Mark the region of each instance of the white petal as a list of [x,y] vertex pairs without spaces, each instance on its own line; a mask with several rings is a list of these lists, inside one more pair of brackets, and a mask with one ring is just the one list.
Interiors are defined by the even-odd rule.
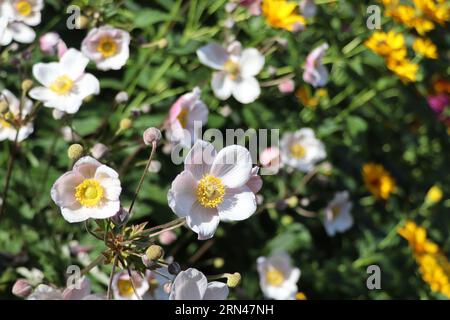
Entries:
[[192,207],[190,212],[186,220],[187,224],[194,232],[198,234],[198,240],[205,240],[209,239],[213,237],[219,223],[220,219],[217,213],[217,210],[213,208],[206,208],[197,202],[192,206]]
[[89,61],[89,60],[86,56],[76,49],[70,48],[65,53],[62,57],[60,61],[60,66],[64,73],[66,75],[72,79],[72,80],[76,80],[83,75],[85,69]]
[[233,91],[234,83],[226,72],[214,72],[212,78],[211,85],[215,96],[219,99],[224,100],[228,99],[231,95],[232,91]]
[[74,165],[72,170],[78,172],[83,175],[86,179],[94,178],[98,167],[103,166],[100,162],[93,158],[89,156],[85,156],[85,157],[80,158]]
[[74,223],[81,222],[86,220],[90,217],[89,213],[89,209],[79,206],[74,208],[67,207],[63,207],[61,208],[61,212],[65,220],[69,222],[70,223]]
[[106,201],[100,206],[86,209],[90,218],[99,219],[104,219],[109,218],[115,215],[120,209],[120,201]]
[[96,65],[98,69],[103,71],[112,70],[119,70],[125,65],[129,58],[129,50],[128,45],[122,48],[120,53],[112,57],[99,61]]
[[116,201],[118,201],[122,190],[120,181],[119,179],[109,178],[102,178],[100,183],[104,190],[104,197],[109,200]]
[[56,95],[49,89],[45,87],[36,87],[32,89],[31,89],[29,93],[29,96],[34,99],[40,101],[48,101],[56,98]]
[[225,283],[215,281],[208,283],[208,284],[203,300],[226,300],[228,296],[229,292],[228,286]]
[[[3,46],[9,45],[12,42],[13,38],[13,34],[10,29],[6,29],[2,32],[0,29],[0,45]],[[5,20],[7,20],[6,18]]]
[[51,198],[58,206],[63,207],[71,207],[77,204],[75,197],[75,190],[77,186],[83,182],[84,177],[76,172],[70,171],[58,178],[52,187],[51,192]]
[[36,26],[40,24],[41,22],[41,13],[39,12],[32,12],[30,15],[23,19],[23,22],[28,25],[31,26]]
[[20,109],[20,102],[17,98],[12,92],[7,89],[5,89],[1,91],[0,96],[0,101],[5,101],[8,105],[9,110],[15,115],[19,115]]
[[214,176],[222,179],[222,183],[229,188],[234,188],[242,186],[249,180],[252,168],[252,161],[250,153],[246,148],[238,145],[231,145],[220,150],[215,159],[211,168],[211,174]]
[[168,193],[168,202],[170,207],[173,211],[176,214],[180,217],[184,217],[188,215],[193,205],[196,200],[196,193],[197,184],[195,180],[190,171],[184,171],[178,175],[172,183],[172,186]]
[[24,24],[20,23],[11,23],[9,27],[12,33],[12,36],[14,40],[20,43],[31,43],[35,40],[36,35],[33,29]]
[[190,171],[193,176],[196,180],[200,180],[205,174],[209,173],[212,164],[216,155],[215,147],[212,144],[202,140],[198,140],[189,152],[185,159],[184,164],[185,170]]
[[175,279],[173,285],[169,300],[202,300],[205,294],[208,285],[206,277],[199,271],[193,268],[188,269],[180,272]]
[[247,78],[245,77],[255,76],[262,70],[265,61],[264,56],[260,54],[258,50],[253,48],[248,48],[250,49],[245,49],[242,53],[240,60],[240,64],[241,72],[242,77]]
[[50,63],[38,63],[33,66],[33,74],[36,79],[43,85],[47,87],[49,87],[54,80],[60,75],[60,67],[58,63],[54,62]]
[[100,85],[99,81],[94,75],[90,74],[83,74],[79,79],[76,84],[77,92],[76,92],[78,96],[81,100],[91,95],[95,94],[99,94],[100,90]]
[[197,55],[201,63],[214,69],[220,70],[228,59],[229,57],[227,51],[221,46],[217,44],[209,44],[202,47],[197,50]]
[[235,82],[232,91],[234,98],[238,101],[244,104],[250,103],[256,100],[259,96],[261,91],[258,81],[253,77],[248,77],[246,78],[242,78]]
[[221,221],[239,221],[244,220],[248,218],[255,213],[256,209],[256,199],[255,195],[250,188],[244,186],[239,188],[233,189],[227,189],[222,203],[218,207],[218,211]]
[[78,280],[73,286],[72,288],[68,288],[63,291],[62,295],[64,300],[81,300],[87,296],[91,293],[91,284],[89,279],[85,277],[82,277],[84,278]]

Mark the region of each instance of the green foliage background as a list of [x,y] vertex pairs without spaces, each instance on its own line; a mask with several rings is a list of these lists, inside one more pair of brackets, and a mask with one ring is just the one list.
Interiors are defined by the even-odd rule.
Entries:
[[[102,93],[85,104],[73,118],[73,126],[83,137],[82,143],[87,149],[97,142],[108,144],[112,150],[102,161],[119,170],[129,155],[137,155],[121,177],[123,189],[122,202],[129,205],[150,150],[141,148],[141,134],[147,127],[161,124],[175,98],[198,85],[202,90],[202,98],[211,110],[207,128],[279,128],[282,133],[310,126],[326,146],[329,161],[333,166],[332,175],[315,178],[300,195],[311,200],[308,210],[317,211],[324,207],[336,191],[349,190],[353,202],[354,228],[343,234],[329,239],[319,218],[306,218],[290,208],[269,209],[237,224],[221,223],[213,244],[197,262],[190,260],[204,243],[196,240],[195,234],[186,229],[177,230],[179,239],[166,250],[184,267],[193,266],[208,274],[239,271],[243,276],[243,284],[232,292],[232,298],[262,298],[256,270],[256,258],[282,248],[292,254],[294,263],[303,271],[298,286],[311,299],[345,298],[350,299],[443,298],[431,292],[421,278],[406,242],[396,235],[396,227],[407,217],[425,225],[431,237],[449,257],[450,199],[429,208],[423,206],[425,194],[432,185],[439,184],[447,197],[450,193],[449,152],[450,142],[446,127],[437,121],[424,96],[433,74],[448,75],[450,34],[440,27],[429,35],[439,48],[440,60],[421,62],[421,76],[417,84],[405,85],[384,66],[383,60],[364,47],[363,42],[373,32],[366,27],[366,8],[373,1],[318,1],[318,14],[303,33],[295,34],[269,27],[263,17],[251,17],[243,7],[234,12],[236,23],[233,32],[244,47],[263,48],[272,37],[287,39],[287,47],[277,46],[266,55],[266,67],[259,77],[261,81],[274,79],[266,69],[270,65],[278,68],[277,77],[294,72],[296,84],[302,84],[302,66],[308,53],[319,44],[327,41],[330,46],[324,61],[330,73],[327,97],[314,109],[303,106],[294,95],[281,94],[276,87],[265,88],[257,102],[244,106],[232,99],[222,103],[214,97],[209,85],[211,70],[199,64],[195,51],[201,46],[212,41],[222,42],[230,31],[224,28],[226,0],[160,0],[144,1],[80,0],[72,3],[82,6],[83,13],[99,11],[102,23],[126,29],[132,33],[131,56],[125,68],[117,72],[98,72],[92,64],[88,70],[100,78]],[[42,108],[36,120],[34,134],[21,145],[15,166],[6,214],[0,217],[0,297],[11,298],[11,286],[19,276],[15,270],[19,265],[43,270],[46,282],[64,286],[67,266],[77,262],[65,252],[71,239],[93,248],[92,259],[103,249],[103,245],[90,236],[81,224],[67,224],[48,195],[52,184],[70,165],[66,152],[70,143],[62,140],[59,130],[63,123],[52,118],[51,110]],[[172,164],[168,156],[159,151],[156,158],[163,164],[159,174],[149,174],[142,189],[132,222],[149,221],[151,225],[167,222],[175,218],[167,204],[167,190],[182,166]],[[3,53],[0,68],[0,88],[6,87],[18,95],[22,79],[30,78],[33,63],[54,59],[42,55],[36,46],[21,46],[16,53]],[[380,162],[393,174],[399,189],[387,202],[376,201],[367,191],[361,179],[361,166],[368,162]],[[50,30],[58,32],[70,47],[79,48],[87,30],[68,30],[65,25],[67,1],[46,1],[43,23],[36,28],[38,36]],[[283,172],[276,176],[265,176],[262,192],[265,202],[277,202],[297,187],[303,174]],[[110,115],[107,134],[94,140],[92,135],[112,108],[113,97],[120,89],[128,92],[131,100]],[[152,111],[137,118],[130,129],[119,139],[111,140],[120,120],[144,104],[151,104]],[[366,287],[366,267],[377,263],[382,269],[382,290],[369,291]],[[0,142],[0,178],[4,178],[11,142]],[[228,103],[234,112],[228,117],[222,116],[218,110]],[[383,29],[400,28],[387,18],[382,18]],[[167,40],[167,47],[141,46],[145,43],[156,43],[162,39]],[[213,260],[219,256],[226,262],[220,269],[213,268]],[[31,59],[23,59],[24,50],[31,50]],[[13,60],[19,58],[20,68],[13,67]],[[95,290],[104,290],[104,286],[97,282]]]

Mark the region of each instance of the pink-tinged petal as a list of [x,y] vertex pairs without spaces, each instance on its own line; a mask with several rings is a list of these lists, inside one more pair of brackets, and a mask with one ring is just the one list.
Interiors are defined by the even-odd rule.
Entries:
[[234,83],[233,81],[227,73],[223,72],[215,72],[212,77],[211,86],[215,96],[219,99],[224,100],[228,99],[231,95],[233,91]]
[[220,221],[216,208],[206,208],[197,202],[192,206],[189,214],[186,219],[187,224],[194,232],[198,234],[198,240],[205,240],[209,239],[213,237],[218,225]]
[[218,207],[218,211],[221,221],[240,221],[244,220],[248,218],[255,213],[256,209],[256,199],[255,195],[249,187],[243,185],[243,187],[232,189],[227,189],[222,203]]
[[53,63],[38,63],[33,66],[33,70],[32,71],[35,78],[43,85],[47,87],[49,87],[56,78],[60,75],[61,75],[60,70],[59,64],[55,62],[51,62]]
[[253,77],[248,77],[246,78],[241,78],[236,81],[234,86],[232,89],[232,93],[234,98],[241,103],[246,104],[253,102],[258,98],[261,92],[259,84],[257,80]]
[[209,173],[212,164],[216,155],[215,147],[212,144],[202,140],[198,140],[189,152],[185,159],[184,164],[185,170],[190,171],[195,180],[201,180],[204,175]]
[[295,82],[291,79],[284,81],[278,85],[278,88],[281,93],[290,93],[294,91],[295,89]]
[[262,187],[263,183],[262,178],[258,175],[252,175],[246,184],[247,187],[255,194],[259,192]]
[[78,173],[74,171],[69,171],[57,179],[53,186],[51,190],[51,197],[55,204],[61,207],[71,207],[77,204],[77,200],[75,198],[75,190],[77,186],[83,182],[84,177]]
[[197,50],[197,55],[201,63],[214,69],[221,70],[223,66],[229,57],[227,51],[221,46],[217,44],[209,44],[202,47]]
[[220,150],[213,162],[211,169],[211,174],[216,177],[221,178],[224,185],[229,188],[236,188],[244,185],[249,180],[252,168],[252,161],[250,153],[246,148],[238,145],[231,145]]
[[176,177],[172,184],[171,188],[168,193],[168,202],[169,206],[173,211],[176,214],[180,217],[186,217],[189,213],[192,207],[196,200],[196,195],[197,183],[190,171],[185,170]]
[[265,61],[264,57],[257,49],[253,48],[249,48],[244,50],[243,51],[239,62],[241,69],[241,76],[245,78],[255,76],[260,73],[264,65]]
[[215,281],[208,283],[208,284],[203,300],[226,300],[228,296],[229,292],[228,286],[225,283]]
[[91,284],[88,278],[84,277],[82,279],[78,280],[78,282],[73,285],[73,287],[65,289],[62,294],[64,300],[81,300],[90,294],[91,290]]
[[207,279],[204,274],[197,270],[193,268],[188,269],[180,272],[175,279],[172,288],[169,298],[169,300],[202,300],[204,296],[208,286]]
[[73,167],[73,171],[79,172],[83,176],[88,179],[90,178],[94,178],[97,170],[97,168],[103,165],[98,161],[92,157],[88,156],[86,156],[81,158],[75,163]]
[[89,61],[87,57],[79,51],[75,49],[71,48],[61,57],[60,64],[61,69],[65,71],[63,72],[73,80],[76,80],[83,75],[86,67]]
[[11,29],[13,39],[18,42],[20,43],[24,43],[28,44],[33,42],[36,36],[36,35],[33,29],[22,23],[16,22],[18,23],[11,23],[9,26],[10,31]]
[[119,178],[119,176],[117,172],[113,169],[105,165],[102,165],[98,167],[95,174],[95,179],[101,180],[106,178],[117,179]]

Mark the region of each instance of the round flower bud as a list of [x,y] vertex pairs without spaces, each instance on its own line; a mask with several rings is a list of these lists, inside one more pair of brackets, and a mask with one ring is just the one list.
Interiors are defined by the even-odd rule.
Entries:
[[434,204],[442,200],[443,194],[442,189],[437,186],[434,186],[430,188],[426,195],[426,202],[430,204]]
[[132,124],[132,120],[127,118],[125,118],[121,120],[119,126],[121,131],[131,128]]
[[233,288],[239,285],[240,281],[241,281],[241,277],[240,273],[236,272],[233,274],[229,274],[227,277],[227,286],[231,288]]
[[213,262],[214,267],[218,269],[222,267],[223,267],[223,266],[225,262],[223,258],[215,258]]
[[72,144],[68,149],[68,157],[73,160],[79,159],[83,154],[83,147],[79,144]]
[[76,28],[77,29],[84,29],[88,26],[89,20],[86,16],[83,15],[77,18],[75,22]]
[[164,253],[164,251],[162,247],[158,245],[151,245],[146,251],[146,257],[151,261],[159,260],[159,259],[163,257]]
[[161,140],[162,136],[161,131],[158,129],[154,127],[152,127],[147,129],[146,129],[143,135],[143,140],[146,145],[150,145],[154,142],[158,143]]
[[115,97],[115,102],[118,104],[124,103],[128,101],[129,97],[128,93],[124,91],[120,91]]
[[180,271],[181,273],[181,268],[179,264],[176,262],[172,262],[168,267],[168,272],[173,275],[177,275]]
[[18,297],[25,298],[31,294],[32,290],[32,288],[28,280],[24,279],[18,279],[14,284],[12,289],[12,293],[16,296]]
[[33,87],[33,81],[29,79],[27,79],[23,81],[21,85],[22,91],[27,92]]

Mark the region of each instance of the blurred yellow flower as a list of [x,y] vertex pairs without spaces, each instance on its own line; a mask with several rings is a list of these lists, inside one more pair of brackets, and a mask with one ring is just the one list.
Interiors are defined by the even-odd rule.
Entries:
[[442,200],[443,194],[442,190],[438,186],[434,186],[430,188],[426,195],[426,202],[432,204],[436,203]]
[[431,241],[427,239],[427,234],[425,228],[416,225],[416,223],[408,220],[403,227],[398,230],[398,232],[401,236],[407,240],[414,254],[435,253],[438,251],[438,246]]
[[296,96],[299,100],[305,107],[314,108],[318,105],[319,100],[315,97],[312,97],[309,91],[305,86],[302,86],[298,88],[295,93]]
[[377,31],[372,34],[370,38],[366,40],[365,44],[369,49],[378,54],[384,57],[391,57],[400,60],[406,57],[406,51],[405,42],[403,34],[392,31],[387,32]]
[[385,15],[392,17],[396,21],[403,24],[409,28],[414,28],[418,33],[422,35],[429,31],[434,29],[434,23],[431,21],[423,17],[417,15],[416,10],[414,7],[406,5],[389,5],[385,11]]
[[298,300],[307,300],[307,299],[306,295],[302,292],[298,292],[295,296],[295,299]]
[[419,66],[408,59],[399,60],[394,58],[389,57],[386,61],[386,64],[388,68],[389,69],[399,76],[404,82],[415,82],[417,79],[417,75],[419,68]]
[[433,22],[427,19],[420,17],[414,17],[416,18],[411,21],[411,27],[415,28],[417,32],[421,35],[423,35],[428,32],[434,29],[435,26]]
[[268,24],[273,27],[278,28],[284,29],[290,31],[295,31],[302,27],[306,25],[306,21],[304,17],[296,13],[297,6],[297,2],[291,2],[284,0],[263,0],[261,9],[264,16]]
[[414,3],[417,9],[424,13],[428,17],[442,25],[450,19],[450,3],[446,0],[413,0]]
[[395,191],[396,187],[396,184],[390,173],[386,171],[382,165],[371,163],[369,163],[364,165],[362,170],[363,178],[365,184],[369,191],[376,197],[384,200],[388,199],[391,193]]

